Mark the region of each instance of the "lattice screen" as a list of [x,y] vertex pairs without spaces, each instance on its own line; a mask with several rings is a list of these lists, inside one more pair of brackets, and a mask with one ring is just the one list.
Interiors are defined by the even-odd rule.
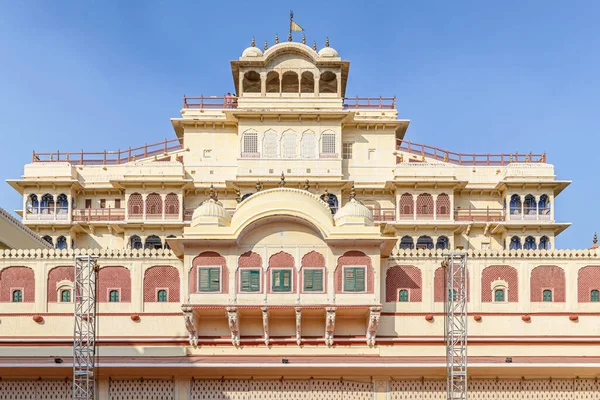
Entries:
[[143,214],[143,200],[142,195],[138,193],[133,193],[135,194],[131,194],[128,200],[128,213],[132,215],[139,215]]
[[0,400],[61,400],[70,399],[72,395],[72,382],[63,380],[49,380],[45,381],[33,380],[0,380]]
[[163,204],[161,196],[157,193],[152,193],[147,195],[146,200],[146,215],[162,215],[162,208]]
[[165,214],[170,215],[178,215],[179,213],[179,199],[176,193],[170,193],[166,195],[165,202]]
[[448,195],[444,193],[438,195],[436,202],[436,212],[437,216],[445,216],[450,214],[450,200]]
[[175,400],[174,387],[174,381],[170,380],[111,380],[109,386],[109,396],[110,400]]

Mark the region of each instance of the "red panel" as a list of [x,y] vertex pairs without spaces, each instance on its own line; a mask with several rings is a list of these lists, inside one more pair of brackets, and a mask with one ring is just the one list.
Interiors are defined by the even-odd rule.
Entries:
[[334,284],[336,293],[343,293],[343,266],[348,265],[367,265],[367,271],[366,275],[367,285],[367,293],[374,293],[374,273],[370,257],[359,251],[348,251],[343,256],[339,257],[337,266],[334,275]]
[[131,194],[128,200],[128,213],[131,214],[143,214],[143,200],[142,195],[138,193],[133,193],[135,194]]
[[47,299],[48,303],[58,302],[58,298],[56,287],[57,283],[66,280],[74,283],[74,266],[61,266],[60,267],[56,267],[50,270],[48,274]]
[[179,199],[176,193],[168,193],[165,199],[165,214],[170,215],[178,215],[179,213]]
[[108,289],[120,289],[120,294],[119,298],[120,302],[131,302],[131,277],[130,272],[127,268],[120,266],[109,266],[100,268],[98,275],[97,292],[97,297],[99,302],[108,302]]
[[222,266],[221,277],[221,281],[222,293],[228,293],[229,274],[225,257],[222,256],[218,253],[213,251],[208,251],[202,253],[195,257],[192,263],[193,269],[192,267],[189,273],[190,284],[190,293],[195,293],[198,291],[197,286],[197,273],[196,275],[197,266]]
[[400,214],[402,215],[413,216],[414,214],[414,202],[413,197],[410,193],[406,193],[401,196],[400,203]]
[[553,291],[552,302],[565,302],[566,284],[564,270],[557,266],[538,266],[532,270],[531,274],[530,289],[530,302],[543,302],[543,290],[550,289]]
[[507,265],[501,265],[497,266],[490,266],[485,268],[482,272],[482,276],[481,280],[482,284],[481,302],[493,302],[493,294],[491,286],[491,283],[497,280],[502,280],[506,282],[508,286],[507,290],[508,294],[507,298],[509,302],[518,302],[518,273],[516,269]]
[[168,293],[167,302],[180,302],[180,279],[178,270],[174,267],[170,266],[154,266],[146,269],[144,276],[144,302],[157,302],[157,289],[167,289]]
[[448,195],[444,193],[438,195],[436,202],[436,214],[439,215],[449,215],[450,213],[450,199]]
[[590,292],[593,290],[600,290],[600,266],[587,266],[580,269],[578,273],[578,302],[582,303],[585,302],[590,302]]
[[397,265],[388,269],[386,275],[386,302],[398,302],[398,289],[408,289],[410,302],[422,302],[422,277],[420,269],[414,266]]
[[416,203],[416,215],[433,215],[433,209],[434,204],[433,197],[428,193],[418,195]]
[[11,288],[16,289],[23,289],[23,302],[35,302],[35,276],[34,272],[31,268],[22,266],[16,266],[14,267],[7,267],[0,272],[0,302],[11,302],[12,298]]
[[311,251],[303,256],[301,264],[302,267],[325,267],[325,261],[324,256],[320,253],[315,251]]
[[283,268],[290,267],[292,271],[293,279],[292,293],[297,293],[297,287],[298,275],[296,270],[294,266],[294,258],[289,253],[281,251],[273,255],[269,258],[269,265],[266,279],[267,283],[268,292],[271,292],[271,268]]
[[146,198],[146,215],[162,215],[162,199],[160,195],[156,193],[150,193]]
[[[434,279],[434,302],[445,302],[445,272],[443,267],[439,267],[435,272]],[[467,270],[467,301],[470,301],[470,274]]]

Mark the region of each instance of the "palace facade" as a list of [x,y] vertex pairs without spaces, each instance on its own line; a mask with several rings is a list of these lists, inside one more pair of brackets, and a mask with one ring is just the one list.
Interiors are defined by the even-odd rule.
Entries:
[[366,400],[445,399],[444,299],[455,289],[445,287],[442,262],[447,251],[462,250],[468,254],[469,366],[470,399],[600,399],[600,255],[597,249],[556,250],[555,239],[570,224],[554,219],[559,195],[571,182],[558,179],[545,154],[462,154],[405,140],[409,121],[400,118],[394,97],[349,97],[346,93],[350,65],[327,43],[322,49],[295,42],[278,43],[261,51],[254,43],[230,64],[236,95],[185,97],[180,117],[171,119],[176,138],[152,145],[92,153],[78,152],[34,153],[21,178],[7,181],[22,197],[21,222],[48,242],[47,248],[20,248],[0,251],[0,399],[69,399],[72,370],[74,255],[98,256],[98,390],[100,399],[337,399]]

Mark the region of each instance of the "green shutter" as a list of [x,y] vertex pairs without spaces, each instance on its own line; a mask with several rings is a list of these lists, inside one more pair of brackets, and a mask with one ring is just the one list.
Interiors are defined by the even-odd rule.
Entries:
[[109,302],[119,302],[119,292],[116,290],[111,290],[109,294]]
[[291,291],[291,270],[274,270],[272,273],[272,291],[277,292],[287,292]]
[[249,273],[250,273],[249,286],[249,291],[254,292],[256,292],[260,291],[260,270],[250,270]]
[[592,290],[591,293],[591,302],[599,302],[600,300],[600,292],[597,290]]
[[70,297],[70,291],[68,290],[62,290],[61,293],[61,302],[69,302],[71,301]]
[[355,287],[355,291],[360,292],[365,291],[365,269],[367,268],[356,268],[355,270],[356,282]]
[[404,289],[401,289],[399,293],[399,301],[402,302],[407,302],[409,301],[408,296],[408,290]]
[[245,292],[249,291],[250,287],[250,270],[242,270],[241,273],[241,292]]
[[313,290],[316,291],[323,291],[323,270],[319,269],[317,270],[312,270],[313,282]]
[[552,291],[550,290],[544,290],[543,293],[543,301],[546,302],[552,302]]
[[505,301],[505,294],[503,289],[499,289],[495,290],[495,301],[497,302],[501,302]]
[[13,302],[22,302],[22,291],[20,290],[15,290],[13,293]]
[[158,302],[167,302],[167,291],[163,289],[164,290],[160,290],[159,289],[157,298]]
[[344,291],[355,291],[355,268],[345,268],[344,271]]
[[209,290],[212,291],[216,291],[216,292],[220,291],[220,268],[211,268],[209,272],[209,280],[210,278],[209,286]]

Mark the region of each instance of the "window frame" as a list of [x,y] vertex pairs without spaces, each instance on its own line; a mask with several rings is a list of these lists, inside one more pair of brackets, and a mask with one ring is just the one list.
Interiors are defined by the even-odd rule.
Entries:
[[342,145],[342,159],[345,160],[352,160],[353,158],[353,148],[354,142],[343,142]]
[[[24,301],[25,296],[24,289],[23,287],[16,287],[14,288],[10,288],[10,302],[13,303],[23,303]],[[16,292],[19,291],[21,295],[20,297],[20,301],[14,301],[14,293]]]
[[[331,158],[337,156],[337,133],[329,131],[321,134],[319,153],[320,158]],[[326,144],[326,137],[328,142]],[[328,147],[334,147],[332,148],[325,148]],[[328,151],[332,149],[334,151]],[[332,140],[332,142],[328,141]]]
[[[243,294],[261,294],[263,291],[263,267],[245,267],[243,268],[239,268],[239,273],[238,277],[239,277],[237,285],[238,285],[238,293]],[[258,271],[259,279],[259,289],[256,291],[252,291],[248,290],[246,291],[242,290],[242,276],[245,271]]]
[[[305,293],[318,294],[322,294],[326,293],[326,269],[323,267],[302,267],[302,292]],[[305,286],[306,282],[306,278],[305,273],[308,271],[321,271],[322,275],[321,278],[321,286],[322,286],[321,290],[307,290]],[[314,283],[314,276],[313,281]]]
[[[163,287],[159,288],[156,288],[155,290],[155,294],[156,302],[159,303],[168,303],[169,301],[169,288]],[[166,297],[165,301],[160,301],[160,297],[159,296],[161,291],[164,291],[166,295]]]
[[[542,296],[541,301],[545,303],[553,303],[554,301],[554,290],[551,288],[542,288]],[[544,295],[546,292],[550,292],[550,296],[551,296],[549,301],[547,300],[545,300]]]
[[[67,287],[62,287],[58,289],[58,302],[63,303],[72,303],[73,301],[73,292],[71,288]],[[63,298],[63,292],[68,292],[69,294],[69,301],[64,301]]]
[[[121,293],[121,288],[107,288],[107,297],[108,303],[121,303],[122,298]],[[111,294],[114,290],[115,291],[118,293],[118,301],[111,301]]]
[[[592,289],[590,292],[590,302],[600,302],[600,290],[596,289]],[[594,294],[596,298],[595,300],[594,298]]]
[[[259,141],[257,132],[243,132],[241,139],[241,158],[256,158],[260,157],[259,148]],[[255,152],[247,151],[246,144],[246,139],[250,140],[250,136],[253,136],[255,139]]]
[[[279,267],[275,268],[270,268],[270,289],[271,293],[294,293],[294,273],[295,269],[292,267]],[[275,290],[274,284],[275,282],[274,276],[276,272],[279,273],[285,272],[289,272],[290,276],[289,286],[289,290]]]
[[[368,270],[367,265],[344,265],[342,269],[342,293],[367,293],[368,283]],[[357,269],[361,267],[364,271],[364,287],[362,291],[354,290],[347,290],[345,285],[346,279],[345,280],[346,274],[346,269]]]
[[[410,289],[406,288],[398,288],[397,299],[399,300],[396,302],[409,303],[410,301]],[[407,296],[405,301],[402,301],[401,298],[401,293],[405,291]]]
[[[492,294],[493,296],[493,302],[496,303],[506,303],[507,301],[507,292],[506,288],[502,287],[498,286],[500,287],[495,287]],[[502,300],[498,300],[496,294],[497,292],[501,292],[502,294]]]
[[[196,265],[196,282],[197,284],[196,289],[196,293],[222,293],[223,283],[223,271],[221,265]],[[216,290],[201,290],[200,277],[201,276],[200,271],[202,269],[209,269],[209,282],[210,280],[210,269],[217,269],[219,270],[218,274],[219,278],[219,289],[215,291]],[[209,289],[210,287],[210,281],[209,283]]]

